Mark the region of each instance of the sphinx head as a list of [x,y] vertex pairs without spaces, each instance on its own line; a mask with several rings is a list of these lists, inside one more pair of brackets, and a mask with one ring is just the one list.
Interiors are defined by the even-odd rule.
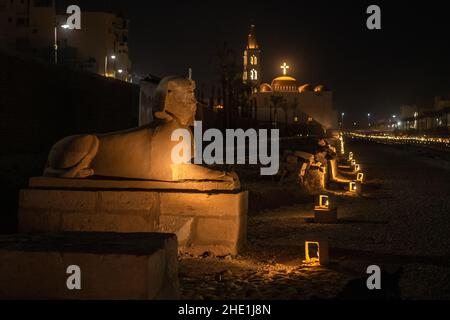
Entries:
[[155,117],[159,119],[171,119],[175,118],[177,120],[183,125],[193,125],[197,104],[194,91],[195,89],[195,82],[191,80],[178,76],[170,76],[162,79],[157,88],[155,94]]

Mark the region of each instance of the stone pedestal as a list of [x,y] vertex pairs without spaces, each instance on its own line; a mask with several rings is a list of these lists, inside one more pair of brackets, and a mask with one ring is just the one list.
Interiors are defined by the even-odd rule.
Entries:
[[[179,299],[179,287],[177,265],[177,244],[175,235],[159,233],[136,233],[132,234],[102,233],[54,233],[35,235],[24,234],[0,236],[0,299]],[[80,290],[71,286],[77,282],[73,277],[79,277]],[[75,265],[78,270],[68,268]]]
[[102,232],[168,232],[177,234],[180,251],[197,255],[208,251],[220,256],[230,254],[234,256],[246,241],[248,191],[230,190],[231,186],[226,183],[204,181],[200,182],[166,182],[146,181],[44,178],[32,178],[28,189],[21,190],[19,208],[19,232],[50,232],[71,231]]

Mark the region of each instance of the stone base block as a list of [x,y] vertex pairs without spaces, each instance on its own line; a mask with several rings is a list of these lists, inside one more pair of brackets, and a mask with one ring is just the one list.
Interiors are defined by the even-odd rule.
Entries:
[[314,210],[314,218],[316,223],[331,224],[337,223],[338,222],[337,213],[337,208],[331,209],[327,209],[317,208],[317,206]]
[[158,233],[137,233],[131,234],[119,233],[53,233],[51,234],[29,235],[24,234],[0,236],[0,299],[177,299],[179,295],[179,287],[177,265],[177,243],[175,235]]
[[[143,183],[138,181],[135,189],[131,181],[126,181],[127,189],[84,188],[88,185],[102,185],[99,179],[95,183],[80,182],[80,188],[74,188],[75,182],[70,180],[70,188],[62,181],[56,177],[52,188],[52,178],[45,178],[42,187],[37,179],[32,179],[32,187],[20,191],[19,216],[19,232],[50,232],[73,231],[98,232],[161,232],[176,233],[180,251],[196,254],[209,251],[218,256],[235,255],[245,243],[246,239],[248,196],[248,191],[233,190],[209,191],[190,189],[189,183],[184,183],[184,189],[142,189]],[[198,181],[191,187],[198,187]]]

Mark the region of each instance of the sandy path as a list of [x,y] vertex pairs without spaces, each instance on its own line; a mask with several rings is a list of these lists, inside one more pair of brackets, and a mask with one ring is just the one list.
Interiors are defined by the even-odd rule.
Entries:
[[[450,298],[450,163],[447,155],[398,146],[349,142],[346,147],[354,152],[368,178],[365,195],[361,197],[338,197],[339,224],[323,225],[311,223],[312,213],[312,204],[299,204],[256,213],[250,213],[248,231],[249,247],[237,259],[199,258],[184,257],[180,261],[180,277],[185,298],[227,299],[232,298],[288,299],[333,298],[349,279],[364,275],[367,265],[376,264],[388,271],[396,270],[401,265],[404,270],[400,282],[402,297],[406,299],[417,298]],[[331,265],[325,268],[306,268],[301,265],[304,239],[329,238]]]

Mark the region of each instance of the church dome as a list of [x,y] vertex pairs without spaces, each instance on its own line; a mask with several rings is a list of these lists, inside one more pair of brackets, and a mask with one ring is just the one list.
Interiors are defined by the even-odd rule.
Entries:
[[290,91],[294,92],[297,91],[297,81],[295,78],[288,76],[281,76],[274,79],[271,84],[273,91]]
[[262,83],[260,86],[260,92],[272,92],[272,87],[267,83]]
[[309,84],[305,84],[298,87],[298,92],[301,93],[311,91],[313,91],[313,89],[311,85]]

